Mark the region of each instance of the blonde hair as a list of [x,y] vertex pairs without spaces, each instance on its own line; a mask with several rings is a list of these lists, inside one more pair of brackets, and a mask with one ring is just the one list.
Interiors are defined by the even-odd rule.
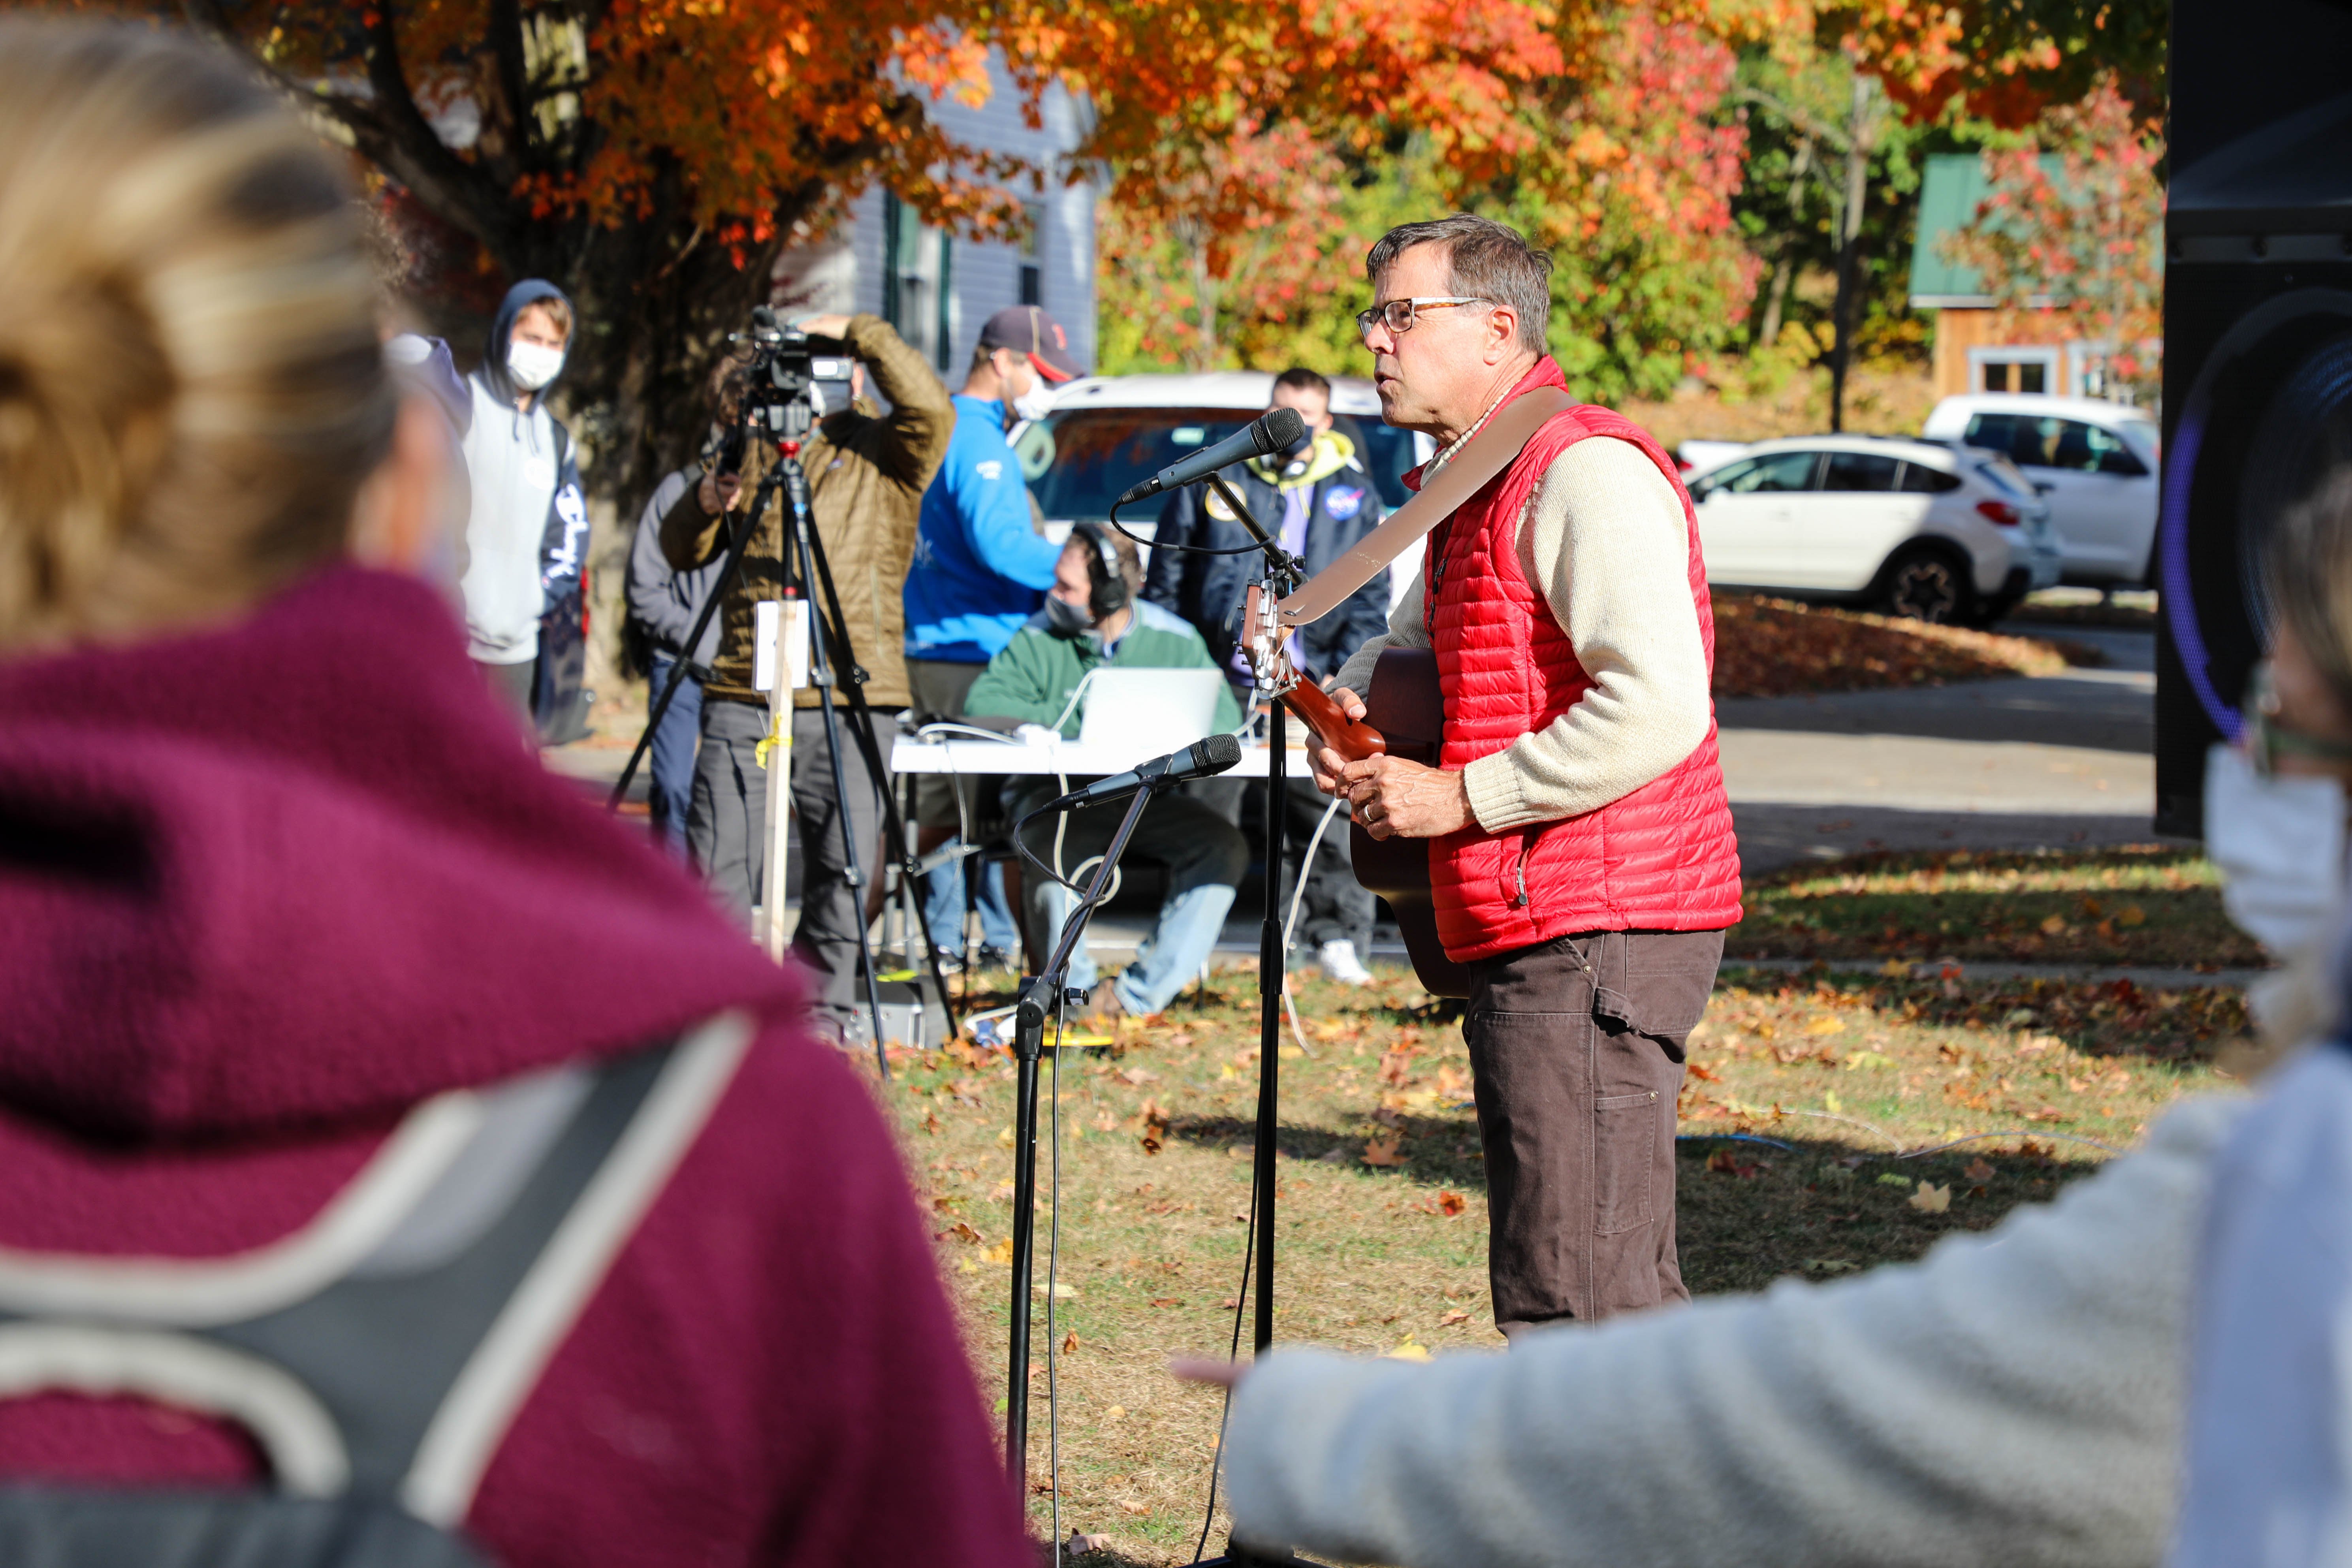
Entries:
[[224,51],[162,27],[18,16],[0,20],[0,646],[111,637],[233,613],[344,547],[355,491],[387,450],[396,402],[381,354],[362,216],[339,164],[300,121]]

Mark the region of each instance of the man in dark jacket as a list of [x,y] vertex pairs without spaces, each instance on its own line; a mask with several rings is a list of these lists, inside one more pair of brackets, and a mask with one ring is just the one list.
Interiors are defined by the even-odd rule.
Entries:
[[[863,694],[877,714],[896,714],[909,702],[901,591],[913,553],[919,506],[954,432],[955,410],[946,389],[924,358],[877,316],[814,316],[799,324],[812,338],[841,340],[891,406],[887,416],[852,393],[852,406],[825,413],[798,457],[808,481],[814,529],[830,560],[856,664],[869,674]],[[781,599],[787,572],[789,508],[780,496],[762,516],[718,614],[719,638],[705,695],[688,837],[697,861],[721,896],[743,912],[784,890],[761,887],[766,825],[765,780],[756,750],[770,728],[766,698],[753,688],[753,625],[757,602]],[[866,912],[862,892],[847,881],[844,819],[864,873],[873,875],[879,844],[880,789],[841,715],[845,798],[837,793],[816,690],[796,692],[791,739],[793,811],[800,829],[803,890],[793,948],[819,977],[819,1018],[845,1035],[859,1027],[857,961]],[[665,558],[677,571],[699,570],[722,557],[729,542],[730,507],[748,506],[775,453],[756,442],[746,449],[740,491],[709,510],[697,487],[685,489],[659,522]],[[842,682],[850,679],[846,661],[835,661]],[[835,707],[848,708],[837,686]]]
[[[1287,455],[1253,460],[1233,482],[1255,520],[1317,574],[1379,524],[1385,513],[1379,495],[1350,439],[1333,427],[1328,382],[1314,371],[1293,367],[1276,378],[1271,406],[1297,408],[1306,422],[1306,441]],[[1252,539],[1241,521],[1208,485],[1178,490],[1162,510],[1143,596],[1193,624],[1237,685],[1252,682],[1247,653],[1235,645],[1238,613],[1247,586],[1260,575],[1262,557],[1255,553],[1207,555],[1193,551],[1246,546]],[[1360,985],[1370,978],[1360,962],[1369,946],[1374,910],[1373,897],[1354,882],[1345,821],[1335,819],[1325,830],[1307,877],[1301,929],[1331,978]],[[1390,575],[1383,570],[1338,610],[1293,636],[1290,657],[1305,679],[1324,682],[1367,640],[1387,630]],[[1292,878],[1328,802],[1304,789],[1289,791]],[[1244,786],[1235,781],[1213,780],[1189,786],[1237,820]]]
[[687,830],[699,732],[703,683],[718,653],[720,626],[716,616],[705,625],[702,637],[689,654],[685,644],[724,564],[720,560],[691,571],[674,570],[662,551],[660,520],[693,489],[703,508],[722,512],[740,488],[738,476],[715,471],[719,446],[736,419],[747,374],[741,361],[723,360],[709,380],[713,421],[699,460],[665,477],[646,506],[632,542],[626,594],[630,626],[643,638],[649,678],[649,701],[657,700],[682,658],[687,670],[652,739],[649,750],[649,801],[656,835],[677,854],[687,854]]

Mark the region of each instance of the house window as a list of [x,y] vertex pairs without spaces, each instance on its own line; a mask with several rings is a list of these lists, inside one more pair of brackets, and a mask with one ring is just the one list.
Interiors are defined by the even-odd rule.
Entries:
[[942,372],[948,371],[956,321],[952,287],[952,248],[950,236],[924,226],[917,211],[887,192],[883,200],[883,317],[913,348],[929,353]]
[[1043,202],[1024,203],[1026,220],[1022,242],[1019,275],[1019,303],[1023,305],[1042,305],[1042,241],[1046,220],[1046,207]]
[[1973,391],[1991,393],[2045,394],[2058,392],[2059,353],[2055,348],[1991,347],[1969,351]]

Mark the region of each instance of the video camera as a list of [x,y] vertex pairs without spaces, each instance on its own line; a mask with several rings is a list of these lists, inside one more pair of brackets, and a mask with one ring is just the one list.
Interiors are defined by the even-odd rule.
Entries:
[[751,331],[730,334],[730,344],[749,346],[748,377],[738,420],[723,440],[717,466],[719,473],[739,473],[746,445],[756,430],[761,440],[774,441],[803,440],[818,420],[850,405],[852,359],[839,340],[816,339],[780,322],[772,310],[762,305],[752,310]]

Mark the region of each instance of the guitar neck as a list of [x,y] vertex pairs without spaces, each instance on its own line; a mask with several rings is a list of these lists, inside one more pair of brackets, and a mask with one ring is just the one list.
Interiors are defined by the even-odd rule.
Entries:
[[1332,698],[1310,682],[1301,680],[1279,700],[1328,747],[1350,763],[1385,752],[1387,747],[1383,736],[1365,722],[1349,720]]

